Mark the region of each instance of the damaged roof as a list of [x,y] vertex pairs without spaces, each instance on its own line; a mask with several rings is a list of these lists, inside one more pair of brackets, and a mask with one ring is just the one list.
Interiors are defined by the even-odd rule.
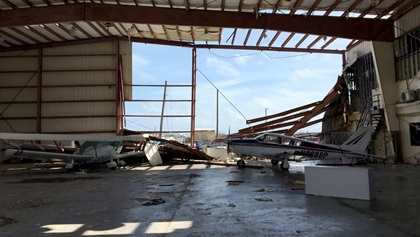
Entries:
[[[350,46],[360,41],[370,40],[393,41],[393,21],[420,4],[419,0],[372,0],[368,1],[356,0],[211,0],[200,0],[83,0],[0,0],[0,52],[53,46],[67,44],[121,39],[138,42],[201,48],[221,48],[339,53],[344,49],[330,48],[331,43],[340,38],[348,39]],[[293,37],[298,43],[290,45]],[[285,33],[288,37],[278,37]],[[250,40],[252,34],[256,40]]]

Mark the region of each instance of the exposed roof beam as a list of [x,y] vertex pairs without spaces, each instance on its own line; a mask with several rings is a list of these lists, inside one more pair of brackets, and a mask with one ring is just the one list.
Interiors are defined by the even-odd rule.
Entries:
[[281,31],[277,31],[276,33],[268,45],[270,48],[272,46],[275,41],[276,41],[278,37],[281,33]]
[[293,18],[288,15],[278,14],[269,14],[263,13],[256,19],[253,13],[232,12],[202,11],[196,10],[188,12],[182,9],[141,7],[122,5],[100,4],[69,4],[44,7],[4,10],[0,16],[0,27],[6,27],[33,24],[43,24],[66,21],[99,21],[130,22],[144,24],[177,25],[190,26],[192,22],[197,26],[207,27],[211,26],[216,27],[221,27],[276,30],[309,34],[332,36],[344,38],[366,40],[390,41],[394,40],[393,22],[389,20],[358,18],[348,18],[317,16],[305,16],[295,15]]
[[[334,54],[339,54],[343,55],[345,52],[345,50],[328,50],[299,48],[299,49],[294,48],[282,47],[241,46],[223,45],[217,45],[195,44],[186,42],[172,41],[152,39],[141,38],[137,37],[132,37],[130,41],[134,42],[151,44],[177,46],[195,48],[218,49],[223,49],[246,50],[256,50],[284,52],[304,52],[311,53]],[[74,45],[85,44],[118,40],[128,40],[124,37],[106,37],[104,38],[97,38],[76,40],[72,41],[60,42],[43,43],[36,45],[28,45],[6,48],[0,48],[0,52],[5,52],[14,51],[35,49],[42,48],[46,48],[70,45]]]

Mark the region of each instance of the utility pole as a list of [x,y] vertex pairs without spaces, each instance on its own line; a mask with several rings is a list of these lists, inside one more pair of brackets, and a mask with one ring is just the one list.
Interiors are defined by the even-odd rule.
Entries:
[[159,138],[163,137],[162,136],[163,124],[164,112],[166,97],[167,81],[165,81],[164,91],[163,96],[162,109],[161,114],[160,127]]

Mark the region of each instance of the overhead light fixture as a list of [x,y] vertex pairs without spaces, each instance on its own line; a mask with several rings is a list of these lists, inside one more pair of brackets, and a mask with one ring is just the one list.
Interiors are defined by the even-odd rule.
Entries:
[[130,35],[130,36],[134,36],[134,35],[138,34],[137,28],[136,28],[134,24],[128,29],[128,31]]
[[203,35],[203,39],[207,41],[208,40],[210,39],[210,35],[207,29],[206,28]]
[[76,27],[72,26],[70,30],[69,31],[70,35],[74,37],[76,37],[78,33],[78,31]]

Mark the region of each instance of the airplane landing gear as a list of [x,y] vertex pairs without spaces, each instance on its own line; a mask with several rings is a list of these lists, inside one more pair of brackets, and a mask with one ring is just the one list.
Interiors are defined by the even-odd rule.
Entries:
[[281,161],[280,168],[283,170],[288,170],[290,167],[289,163],[287,159],[284,159],[282,163]]
[[276,160],[272,159],[271,162],[271,164],[275,166],[279,164],[279,160]]
[[243,168],[245,165],[245,164],[244,160],[240,159],[242,160],[237,161],[237,165],[239,168]]
[[107,163],[107,167],[111,169],[111,170],[115,170],[117,167],[118,166],[116,162],[114,161],[110,161],[112,162]]

